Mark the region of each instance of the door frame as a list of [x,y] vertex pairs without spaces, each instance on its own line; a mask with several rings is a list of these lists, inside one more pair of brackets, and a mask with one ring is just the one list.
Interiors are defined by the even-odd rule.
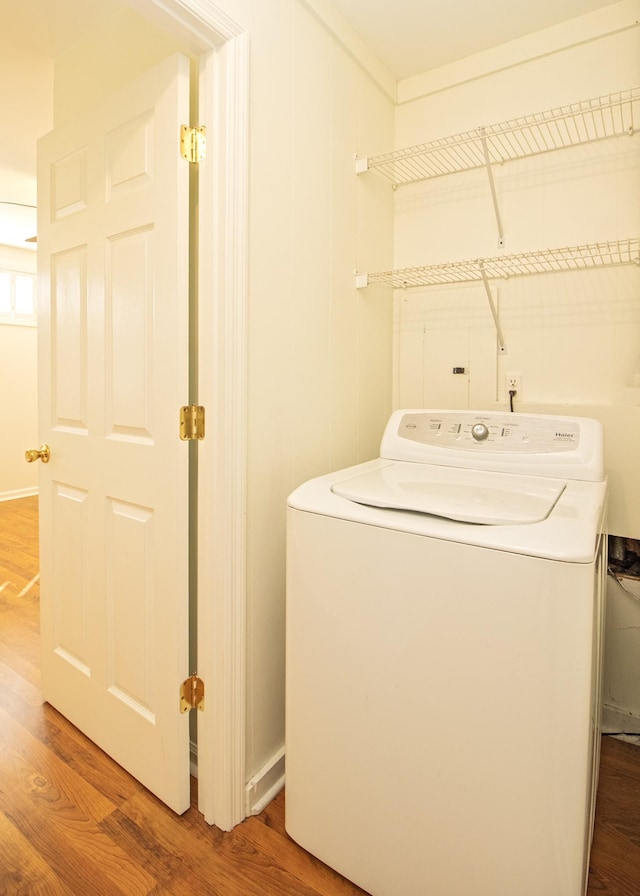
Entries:
[[246,561],[247,347],[248,260],[249,62],[248,37],[243,28],[213,3],[200,0],[124,0],[128,5],[156,25],[166,28],[199,57],[200,124],[207,126],[207,157],[199,169],[198,360],[198,403],[206,407],[207,429],[205,440],[198,446],[198,566],[197,574],[198,673],[205,683],[205,713],[198,713],[198,807],[207,822],[228,831],[246,817],[245,800],[246,675],[245,671]]

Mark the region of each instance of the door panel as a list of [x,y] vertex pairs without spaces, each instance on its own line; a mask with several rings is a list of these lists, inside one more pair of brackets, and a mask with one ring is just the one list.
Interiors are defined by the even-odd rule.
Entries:
[[179,712],[179,683],[188,676],[188,445],[178,438],[178,408],[188,402],[188,165],[179,155],[179,126],[189,118],[189,61],[181,56],[171,57],[75,121],[48,134],[39,144],[39,349],[40,439],[51,446],[51,461],[40,468],[43,697],[178,813],[189,807],[189,718]]

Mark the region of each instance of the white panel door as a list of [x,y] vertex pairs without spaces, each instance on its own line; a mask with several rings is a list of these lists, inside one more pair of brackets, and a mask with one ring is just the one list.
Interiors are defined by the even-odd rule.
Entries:
[[179,127],[189,117],[189,61],[175,55],[90,110],[81,120],[56,129],[39,143],[39,399],[40,439],[51,447],[51,461],[40,468],[42,677],[44,698],[179,814],[189,807],[189,717],[179,712],[179,685],[188,673],[188,444],[179,440],[178,411],[188,400],[188,299],[189,167],[179,154]]

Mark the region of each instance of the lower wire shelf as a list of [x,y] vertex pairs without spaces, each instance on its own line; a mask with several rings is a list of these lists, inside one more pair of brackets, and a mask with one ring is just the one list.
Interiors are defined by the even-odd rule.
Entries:
[[356,288],[363,288],[371,284],[384,283],[398,289],[404,289],[437,285],[478,281],[554,272],[584,270],[626,264],[640,265],[640,237],[594,243],[570,247],[530,251],[514,254],[414,267],[370,273],[356,273]]

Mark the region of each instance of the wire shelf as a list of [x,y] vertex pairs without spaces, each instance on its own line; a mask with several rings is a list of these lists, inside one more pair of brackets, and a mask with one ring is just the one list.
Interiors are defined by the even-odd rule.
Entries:
[[396,186],[435,177],[521,158],[617,136],[634,133],[634,111],[637,119],[640,106],[640,88],[638,87],[500,123],[439,140],[381,155],[356,160],[356,172],[361,173],[367,170],[376,170]]
[[361,287],[376,283],[385,283],[399,289],[468,282],[554,272],[583,270],[627,264],[640,265],[640,237],[590,244],[572,247],[549,249],[492,257],[356,275],[356,286]]

